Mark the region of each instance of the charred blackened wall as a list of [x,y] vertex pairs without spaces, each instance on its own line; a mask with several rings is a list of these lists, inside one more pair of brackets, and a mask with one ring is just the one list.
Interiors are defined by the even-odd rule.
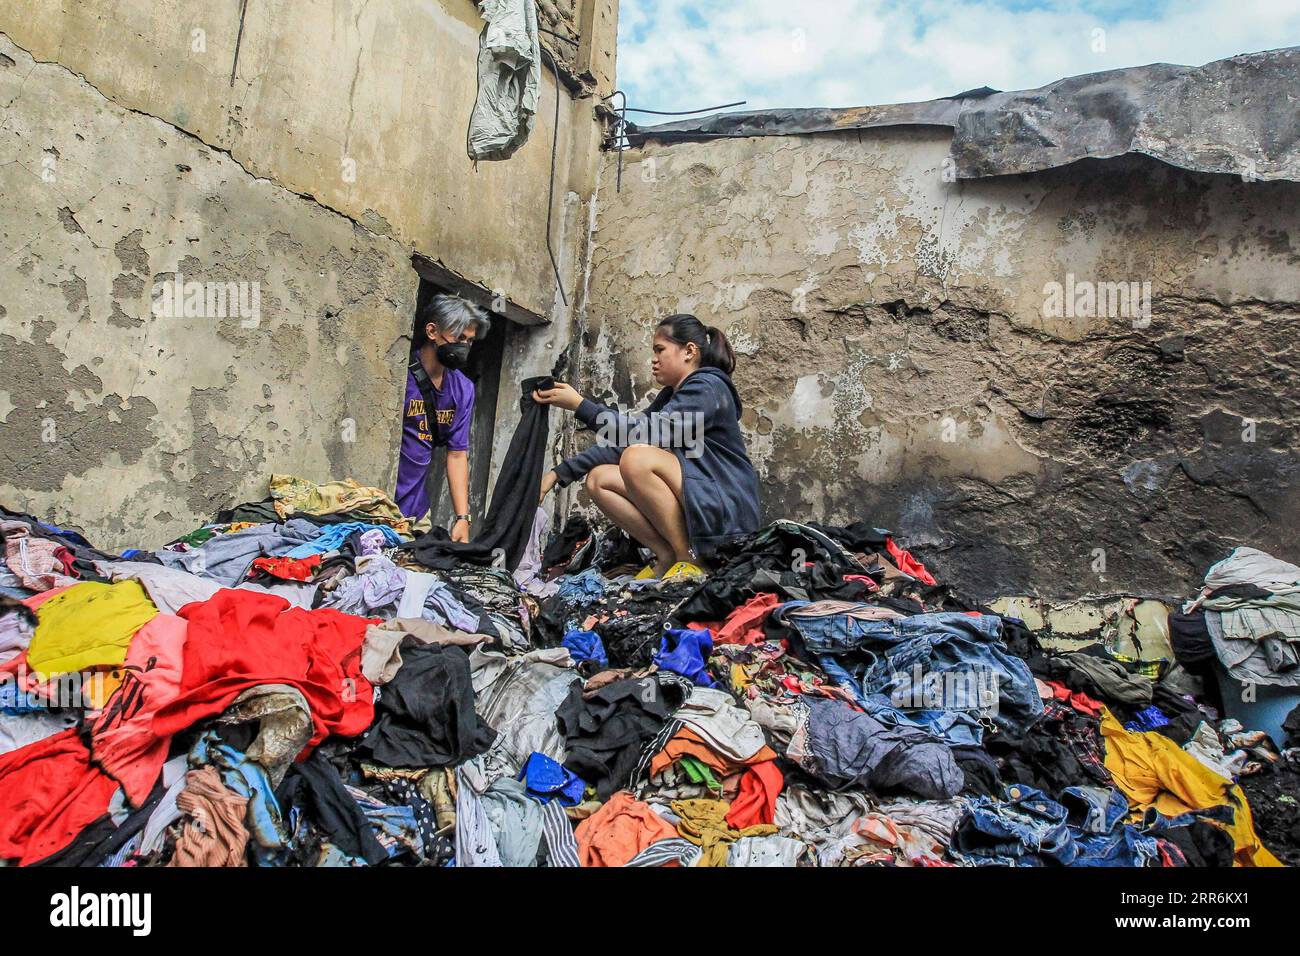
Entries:
[[621,193],[616,192],[613,154],[603,175],[588,295],[582,315],[583,385],[607,399],[636,403],[650,395],[649,344],[656,317],[684,310],[726,330],[741,357],[735,380],[746,404],[743,423],[762,482],[764,514],[843,522],[866,517],[903,535],[951,581],[980,596],[1016,592],[1061,596],[1098,592],[1184,593],[1229,546],[1246,543],[1300,560],[1300,459],[1295,452],[1300,405],[1296,328],[1300,315],[1300,185],[1192,173],[1138,157],[1084,163],[1033,175],[954,182],[943,130],[917,129],[647,146],[625,154]]

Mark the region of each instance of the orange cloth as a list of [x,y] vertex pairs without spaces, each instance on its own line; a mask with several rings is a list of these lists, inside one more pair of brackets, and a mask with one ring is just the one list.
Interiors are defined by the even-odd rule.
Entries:
[[774,760],[778,757],[771,748],[765,745],[746,761],[734,762],[713,750],[705,740],[688,727],[683,727],[652,760],[649,771],[651,777],[661,773],[684,756],[692,756],[708,766],[720,777],[728,776],[747,766]]
[[784,776],[773,759],[749,766],[742,777],[739,794],[732,803],[726,815],[726,824],[733,829],[740,830],[757,825],[774,823],[776,801],[784,786]]
[[752,644],[761,642],[765,640],[763,625],[769,615],[781,602],[775,594],[764,592],[759,594],[731,612],[714,636],[714,645],[729,643]]
[[651,844],[678,836],[677,829],[653,811],[649,805],[635,799],[629,791],[619,791],[595,813],[579,823],[575,831],[581,865],[585,867],[622,867]]

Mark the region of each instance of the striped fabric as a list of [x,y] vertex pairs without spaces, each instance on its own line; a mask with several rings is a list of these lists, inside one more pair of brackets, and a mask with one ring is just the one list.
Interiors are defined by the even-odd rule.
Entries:
[[652,844],[644,849],[625,865],[629,867],[656,867],[675,862],[684,867],[693,867],[702,854],[702,849],[684,838],[669,838]]
[[456,867],[502,867],[499,852],[484,809],[478,795],[470,785],[462,770],[458,768],[456,772],[457,785],[455,843]]
[[555,799],[542,804],[543,814],[543,833],[547,848],[548,865],[554,867],[580,867],[580,862],[573,828],[562,806]]

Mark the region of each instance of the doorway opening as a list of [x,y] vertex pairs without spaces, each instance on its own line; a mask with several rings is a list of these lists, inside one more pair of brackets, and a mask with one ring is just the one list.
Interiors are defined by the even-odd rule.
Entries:
[[[412,342],[424,308],[438,294],[456,294],[488,310],[492,321],[488,334],[474,342],[464,374],[474,383],[475,397],[468,451],[470,512],[480,521],[485,514],[488,504],[490,479],[493,472],[492,455],[502,373],[507,347],[516,335],[523,334],[526,326],[541,324],[539,317],[463,279],[426,257],[416,255],[411,259],[419,277],[416,306],[411,325]],[[426,487],[431,505],[430,518],[435,526],[448,527],[455,510],[448,490],[446,476],[446,448],[435,448],[426,480]]]

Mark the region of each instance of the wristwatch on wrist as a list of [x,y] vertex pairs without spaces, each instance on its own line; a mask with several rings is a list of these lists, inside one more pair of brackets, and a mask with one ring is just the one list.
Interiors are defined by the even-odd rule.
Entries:
[[455,522],[464,521],[468,524],[471,523],[471,514],[464,514],[462,515],[454,515]]

